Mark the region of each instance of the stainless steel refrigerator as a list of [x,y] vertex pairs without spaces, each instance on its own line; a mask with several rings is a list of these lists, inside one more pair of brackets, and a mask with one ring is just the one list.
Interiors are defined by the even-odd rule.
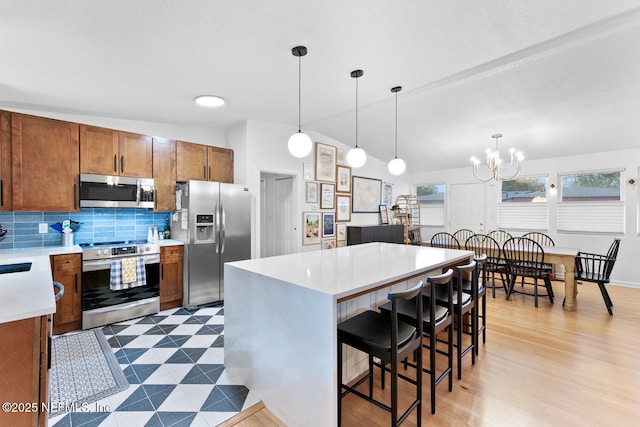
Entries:
[[177,215],[172,216],[171,237],[185,242],[184,257],[184,296],[183,303],[186,307],[224,300],[224,263],[251,258],[251,198],[247,188],[240,185],[202,181],[189,181],[185,184],[179,184],[178,189],[182,192],[181,205]]

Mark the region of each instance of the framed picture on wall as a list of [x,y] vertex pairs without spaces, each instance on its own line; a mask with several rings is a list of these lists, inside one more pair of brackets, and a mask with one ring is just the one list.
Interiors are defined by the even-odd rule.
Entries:
[[336,221],[341,222],[347,222],[351,220],[351,195],[345,194],[336,194]]
[[381,188],[382,180],[357,176],[353,176],[352,181],[352,196],[353,194],[352,209],[352,213],[378,213],[381,199]]
[[322,237],[335,237],[335,212],[329,213],[322,213]]
[[381,224],[388,224],[389,222],[388,214],[387,210],[387,206],[383,204],[382,204],[380,205],[379,206],[379,210],[380,214]]
[[389,206],[393,206],[393,184],[391,183],[385,182],[384,184],[383,182],[382,199],[382,204]]
[[335,239],[323,239],[322,242],[322,249],[332,249],[337,247],[337,243]]
[[345,241],[346,239],[346,224],[344,223],[340,223],[336,224],[336,239],[339,241]]
[[318,203],[318,183],[316,182],[306,182],[305,201],[307,203]]
[[303,225],[304,229],[303,238],[303,245],[317,244],[321,243],[321,212],[303,212]]
[[320,203],[320,209],[335,209],[335,184],[324,183],[320,183],[320,198],[321,196]]
[[315,169],[316,177],[316,181],[330,182],[335,183],[336,179],[336,169],[337,147],[318,142],[316,144],[316,165]]
[[338,165],[336,175],[336,191],[340,193],[351,193],[351,171],[352,171],[351,167],[347,166]]

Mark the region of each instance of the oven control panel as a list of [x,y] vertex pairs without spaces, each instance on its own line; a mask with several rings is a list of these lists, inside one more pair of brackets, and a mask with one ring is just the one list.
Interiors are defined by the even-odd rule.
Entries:
[[111,252],[113,256],[123,255],[127,255],[136,254],[137,252],[137,246],[125,246],[121,247],[116,247],[111,249]]
[[147,243],[147,244],[132,245],[105,247],[100,248],[98,247],[88,247],[83,250],[83,260],[105,260],[115,258],[119,258],[136,256],[155,255],[160,253],[160,248],[158,244]]

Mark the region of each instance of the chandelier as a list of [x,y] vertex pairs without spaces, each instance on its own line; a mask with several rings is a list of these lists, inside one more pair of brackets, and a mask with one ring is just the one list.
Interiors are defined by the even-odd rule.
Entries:
[[[501,158],[498,143],[498,139],[502,137],[502,134],[497,133],[491,136],[495,139],[495,150],[487,149],[486,152],[486,165],[491,173],[491,175],[487,178],[481,178],[478,173],[478,167],[480,163],[480,159],[472,156],[471,160],[473,167],[473,173],[476,179],[481,182],[487,182],[492,180],[499,181],[511,180],[517,177],[521,172],[523,157],[522,153],[512,148],[509,150],[510,158],[508,165],[503,165],[503,159]],[[510,171],[514,166],[515,162],[515,170],[508,176],[502,175],[502,171]]]

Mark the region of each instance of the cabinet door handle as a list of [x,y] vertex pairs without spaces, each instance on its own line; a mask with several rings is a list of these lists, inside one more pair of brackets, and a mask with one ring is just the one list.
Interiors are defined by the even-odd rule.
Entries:
[[76,210],[77,208],[77,184],[74,184],[73,187],[73,209]]
[[123,154],[121,157],[121,173],[123,173],[125,169],[124,156]]
[[117,156],[118,155],[114,154],[113,162],[113,166],[114,172],[117,172]]
[[203,179],[206,180],[207,180],[207,169],[206,165],[203,165]]
[[154,209],[157,210],[158,210],[158,190],[154,190]]
[[78,273],[75,273],[75,292],[77,295],[78,291]]
[[164,263],[161,267],[161,277],[163,281],[164,279]]
[[208,180],[212,179],[211,178],[211,166],[209,166],[208,169]]
[[4,180],[0,179],[0,208],[3,207],[3,181]]

